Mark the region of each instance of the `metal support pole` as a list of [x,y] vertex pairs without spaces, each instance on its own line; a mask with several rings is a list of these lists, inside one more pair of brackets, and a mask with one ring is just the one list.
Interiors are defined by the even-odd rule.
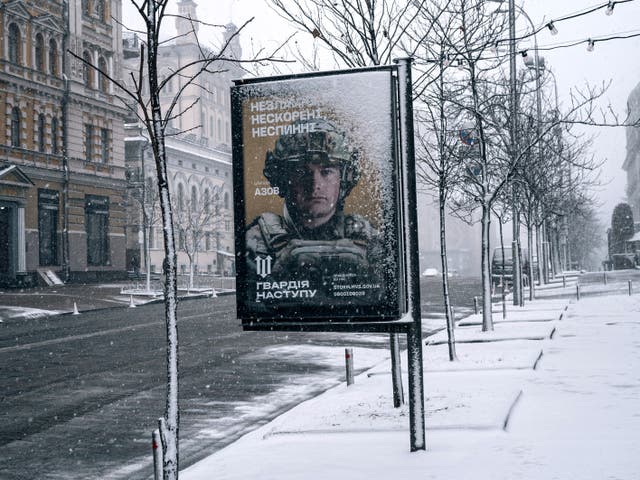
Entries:
[[580,285],[576,285],[576,298],[579,302],[580,298]]
[[608,281],[607,277],[607,273],[605,270],[603,273],[603,281],[604,285],[607,285]]
[[474,313],[477,315],[479,313],[478,298],[477,296],[474,296]]
[[[509,129],[510,151],[511,168],[515,168],[515,164],[517,160],[517,122],[516,69],[515,20],[515,0],[509,0],[508,8],[509,32],[509,69],[510,75],[509,92],[510,96],[509,107],[509,116],[510,114]],[[512,184],[512,207],[513,211],[512,220],[512,237],[513,287],[513,301],[514,305],[520,305],[521,287],[519,273],[519,257],[517,237],[518,235],[518,216],[516,200],[515,188]]]
[[391,361],[392,375],[394,379],[393,386],[393,400],[394,408],[400,408],[404,403],[404,394],[402,382],[401,355],[400,356],[399,334],[390,334],[391,350]]
[[163,458],[162,454],[163,450],[162,448],[160,432],[157,429],[152,432],[152,448],[153,456],[154,476],[154,480],[162,480],[163,476]]
[[345,357],[346,377],[346,381],[348,387],[354,383],[354,376],[353,353],[353,348],[345,348]]
[[630,297],[632,294],[632,280],[628,280],[628,293]]
[[424,397],[422,343],[421,311],[420,306],[418,242],[416,185],[413,116],[413,102],[411,70],[411,58],[394,60],[398,65],[400,136],[403,169],[401,176],[404,186],[403,191],[406,219],[403,232],[406,250],[405,255],[407,270],[407,291],[408,305],[412,322],[407,331],[408,380],[409,386],[410,448],[412,452],[426,449],[425,438]]

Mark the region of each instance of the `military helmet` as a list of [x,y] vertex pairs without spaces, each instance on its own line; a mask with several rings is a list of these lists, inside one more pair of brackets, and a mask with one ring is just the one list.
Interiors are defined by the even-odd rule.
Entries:
[[301,165],[314,162],[321,163],[336,164],[340,166],[341,174],[340,203],[346,198],[357,183],[360,177],[358,152],[350,143],[344,132],[339,131],[333,123],[324,119],[312,119],[308,121],[297,121],[291,127],[292,134],[283,134],[277,139],[273,151],[267,151],[263,173],[273,187],[278,187],[280,196],[285,197],[288,193],[291,172]]

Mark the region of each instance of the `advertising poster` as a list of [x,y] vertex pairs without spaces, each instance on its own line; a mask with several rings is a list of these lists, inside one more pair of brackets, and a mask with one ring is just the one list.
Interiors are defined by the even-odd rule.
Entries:
[[335,73],[240,81],[232,89],[236,241],[238,314],[244,325],[260,326],[276,323],[332,322],[389,320],[398,318],[402,309],[399,233],[400,210],[396,147],[397,130],[394,119],[394,80],[392,67]]

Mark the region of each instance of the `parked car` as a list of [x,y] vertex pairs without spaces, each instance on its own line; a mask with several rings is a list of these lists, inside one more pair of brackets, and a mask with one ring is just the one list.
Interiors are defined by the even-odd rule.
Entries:
[[[502,256],[503,251],[501,247],[494,248],[491,264],[492,285],[495,287],[500,285],[503,278],[507,285],[513,284],[513,262],[512,247],[504,247],[504,263]],[[522,247],[521,252],[521,259],[523,267],[523,273],[526,277],[525,284],[531,276],[531,270],[529,262],[528,250]],[[537,258],[533,256],[534,269],[533,273],[536,280],[537,278]]]

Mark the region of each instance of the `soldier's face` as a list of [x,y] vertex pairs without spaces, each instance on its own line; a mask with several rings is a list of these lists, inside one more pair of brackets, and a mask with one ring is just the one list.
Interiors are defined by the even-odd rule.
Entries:
[[294,170],[291,175],[290,184],[291,199],[289,203],[295,210],[307,228],[314,228],[328,222],[336,211],[340,192],[341,174],[340,168],[332,165],[315,163],[309,163]]

